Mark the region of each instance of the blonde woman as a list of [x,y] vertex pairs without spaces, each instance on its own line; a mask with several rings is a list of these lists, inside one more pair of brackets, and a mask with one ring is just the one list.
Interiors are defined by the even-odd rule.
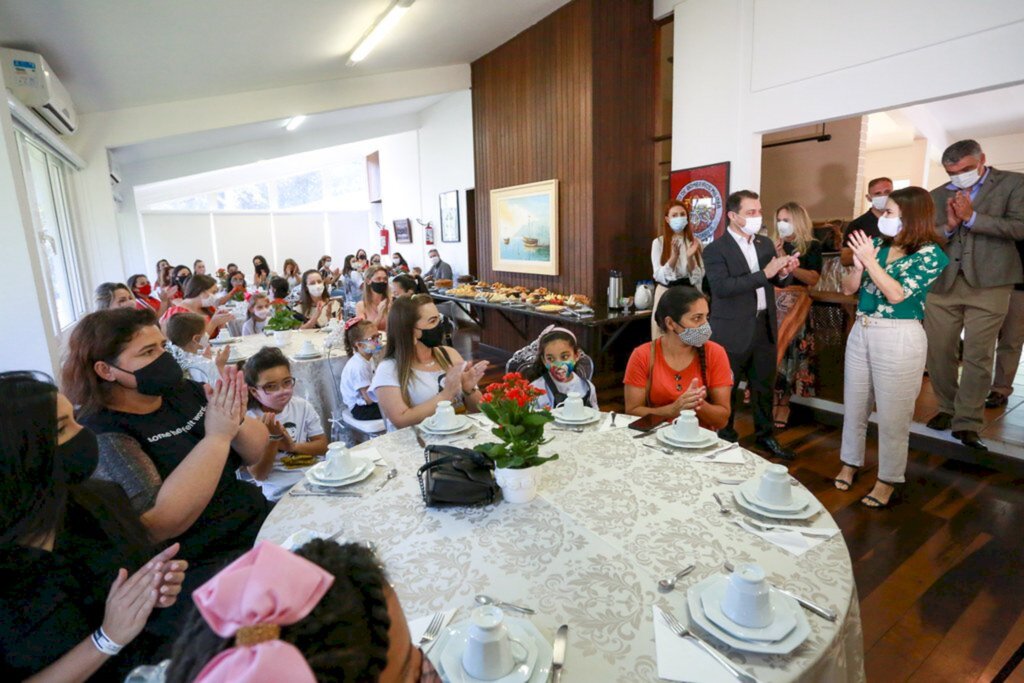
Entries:
[[790,408],[789,401],[793,392],[806,397],[814,394],[815,377],[813,367],[813,336],[808,329],[811,300],[808,290],[817,285],[822,268],[822,248],[820,242],[813,237],[812,222],[806,209],[796,202],[789,202],[776,209],[775,219],[768,227],[769,237],[774,241],[779,255],[799,254],[799,267],[793,271],[793,283],[785,288],[775,288],[778,314],[778,369],[773,404],[775,429],[785,429],[788,424]]
[[369,267],[365,274],[363,288],[363,299],[356,304],[356,314],[374,323],[379,331],[386,331],[388,326],[388,315],[392,301],[388,270],[380,265]]
[[[704,272],[701,243],[694,235],[688,223],[686,207],[681,201],[671,200],[666,204],[662,222],[659,227],[659,236],[652,241],[651,258],[654,279],[656,286],[652,310],[657,310],[658,301],[670,287],[688,285],[701,291]],[[651,325],[651,336],[653,341],[664,334],[652,316]]]

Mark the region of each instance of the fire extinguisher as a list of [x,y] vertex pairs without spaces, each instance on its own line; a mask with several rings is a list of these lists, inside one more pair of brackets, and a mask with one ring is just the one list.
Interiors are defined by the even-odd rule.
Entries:
[[380,230],[379,234],[380,250],[381,255],[389,255],[389,232],[386,225],[378,222]]
[[428,222],[424,229],[425,241],[426,245],[434,245],[434,228],[431,223]]

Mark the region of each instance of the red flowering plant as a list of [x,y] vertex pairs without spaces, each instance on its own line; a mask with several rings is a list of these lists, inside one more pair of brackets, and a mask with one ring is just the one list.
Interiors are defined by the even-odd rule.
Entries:
[[480,444],[473,449],[489,457],[498,468],[513,469],[523,469],[539,465],[558,458],[557,454],[547,457],[539,456],[539,446],[547,442],[544,437],[544,425],[554,420],[548,410],[537,410],[535,399],[547,392],[532,386],[520,373],[508,373],[498,382],[488,385],[480,404],[481,411],[498,426],[490,431],[502,442]]

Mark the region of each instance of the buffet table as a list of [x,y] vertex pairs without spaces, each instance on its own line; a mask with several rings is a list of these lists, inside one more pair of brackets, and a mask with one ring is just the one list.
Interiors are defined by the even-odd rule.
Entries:
[[[654,436],[636,440],[630,430],[589,427],[580,434],[550,430],[555,439],[542,447],[542,454],[559,453],[560,459],[544,465],[539,498],[519,506],[502,501],[487,507],[427,509],[422,501],[415,473],[424,458],[414,429],[399,430],[362,445],[356,450],[372,449],[382,462],[369,479],[351,488],[364,494],[359,498],[285,496],[270,514],[259,536],[280,543],[301,529],[373,543],[411,621],[441,610],[460,609],[452,621],[466,618],[478,593],[536,609],[531,621],[550,642],[559,624],[569,624],[569,642],[563,681],[588,683],[658,680],[652,605],[660,607],[687,621],[687,588],[720,572],[724,562],[759,562],[772,582],[836,611],[835,623],[805,611],[811,631],[807,640],[788,655],[753,655],[716,643],[720,652],[763,682],[808,681],[855,683],[864,680],[862,631],[850,557],[840,533],[797,556],[729,522],[743,516],[732,500],[732,488],[717,478],[748,478],[759,474],[769,463],[745,450],[736,464],[706,463],[653,448]],[[667,594],[657,592],[657,580],[695,562],[696,569]],[[824,509],[809,521],[812,527],[835,530],[835,522]],[[698,675],[678,680],[727,681],[732,678],[711,666],[712,675]],[[470,437],[457,444],[466,448],[488,436],[476,427]],[[722,514],[712,496],[717,491],[730,506],[731,514]],[[378,491],[389,467],[398,469],[398,477]]]

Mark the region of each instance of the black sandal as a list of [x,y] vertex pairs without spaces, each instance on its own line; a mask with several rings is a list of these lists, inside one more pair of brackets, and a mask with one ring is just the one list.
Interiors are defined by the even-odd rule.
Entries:
[[850,490],[856,480],[860,466],[854,466],[846,463],[842,463],[844,467],[849,467],[854,470],[854,474],[849,481],[837,478],[833,479],[834,487],[839,491],[846,492]]
[[861,499],[860,503],[865,507],[872,510],[880,510],[889,508],[899,503],[902,499],[902,495],[903,483],[893,483],[878,479],[878,481],[891,487],[892,491],[887,502],[884,503],[873,496],[868,495]]

